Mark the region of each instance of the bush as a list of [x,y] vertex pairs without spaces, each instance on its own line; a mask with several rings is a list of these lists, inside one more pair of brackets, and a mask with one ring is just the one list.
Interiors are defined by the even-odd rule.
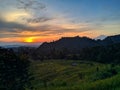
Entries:
[[109,68],[109,69],[102,71],[97,72],[93,75],[93,79],[92,80],[94,81],[102,79],[105,79],[113,76],[117,74],[118,72],[113,68]]
[[25,88],[24,88],[29,81],[29,75],[28,71],[29,61],[27,60],[21,60],[20,57],[16,56],[16,54],[12,51],[14,50],[6,49],[0,49],[0,90],[25,90]]

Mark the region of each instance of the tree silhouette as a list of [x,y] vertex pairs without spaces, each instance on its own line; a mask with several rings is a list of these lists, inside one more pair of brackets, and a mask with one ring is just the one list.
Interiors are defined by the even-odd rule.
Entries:
[[0,48],[0,90],[25,90],[25,88],[29,82],[29,75],[28,71],[29,61],[27,60],[21,60],[20,57],[16,56],[14,52],[12,52],[14,51],[10,49],[6,49]]

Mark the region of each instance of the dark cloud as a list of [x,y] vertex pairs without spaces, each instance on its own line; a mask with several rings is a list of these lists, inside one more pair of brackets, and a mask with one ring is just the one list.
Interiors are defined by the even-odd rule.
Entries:
[[[8,37],[6,38],[10,37],[8,38],[13,37],[29,37],[33,36],[31,37],[38,36],[43,36],[58,35],[62,35],[63,33],[76,32],[83,32],[89,30],[91,29],[87,29],[87,26],[86,28],[76,29],[73,28],[73,29],[68,28],[59,26],[51,25],[44,25],[36,27],[28,27],[22,24],[20,24],[13,22],[6,22],[2,20],[0,20],[0,38],[3,38]],[[22,33],[24,31],[29,31],[31,34],[23,34],[25,35],[19,33]],[[36,33],[35,35],[34,33],[32,34],[32,32],[38,32],[38,34]]]
[[42,3],[37,0],[18,0],[18,7],[17,5],[18,9],[22,9],[26,11],[36,10],[40,10],[41,8],[41,10],[46,8],[45,4]]
[[38,17],[34,18],[30,18],[25,20],[29,23],[36,23],[45,22],[53,19],[54,18],[42,17]]
[[17,5],[18,9],[21,9],[28,13],[29,13],[34,17],[28,18],[23,18],[25,17],[21,18],[26,21],[28,22],[26,23],[37,23],[44,22],[54,19],[52,17],[48,17],[48,14],[47,16],[42,13],[45,12],[46,12],[46,5],[42,3],[38,0],[20,0],[16,1],[18,2],[18,7]]
[[[88,30],[88,27],[78,28],[79,27],[75,28],[77,27],[71,29],[71,28],[60,25],[54,25],[47,23],[49,24],[39,25],[41,26],[36,26],[32,27],[34,26],[29,26],[25,24],[23,24],[16,22],[8,22],[0,17],[0,38],[3,38],[8,37],[6,38],[15,37],[29,37],[34,36],[32,37],[37,36],[43,36],[58,35],[62,35],[63,33],[76,32],[82,32],[90,30],[90,27]],[[39,17],[31,19],[27,19],[29,23],[35,23],[42,22],[40,23],[48,21],[49,20],[53,19],[54,18]],[[29,34],[23,35],[19,34],[23,32],[23,31],[36,32],[38,32],[38,35],[37,33],[32,35],[33,34],[27,35]],[[65,23],[68,24],[69,26],[69,23]],[[75,25],[76,26],[74,23],[73,26]]]
[[55,27],[48,25],[44,25],[36,27],[29,26],[15,22],[8,22],[2,19],[0,19],[0,32],[15,32],[13,33],[17,32],[28,31],[32,31],[30,32],[35,31],[45,32],[53,29],[54,27],[55,29]]
[[8,29],[12,31],[14,29],[15,30],[19,29],[20,30],[31,30],[31,27],[29,27],[25,25],[14,22],[8,22],[4,20],[0,19],[0,31],[2,29],[7,30]]
[[18,35],[19,34],[8,33],[10,34],[5,33],[1,33],[0,36],[0,38],[6,38],[10,37],[8,38],[13,37],[17,37]]
[[5,38],[18,37],[23,37],[21,38],[26,37],[33,37],[36,36],[34,37],[39,36],[49,36],[49,34],[41,34],[29,35],[22,35],[18,33],[14,33],[10,32],[12,33],[2,33],[0,34],[0,38]]

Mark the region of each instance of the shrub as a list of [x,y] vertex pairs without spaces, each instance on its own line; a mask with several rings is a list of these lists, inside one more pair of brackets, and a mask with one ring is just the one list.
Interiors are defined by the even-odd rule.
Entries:
[[97,72],[93,75],[93,79],[92,80],[94,81],[102,79],[105,79],[113,76],[117,74],[118,72],[113,68],[109,68],[109,69],[102,71]]

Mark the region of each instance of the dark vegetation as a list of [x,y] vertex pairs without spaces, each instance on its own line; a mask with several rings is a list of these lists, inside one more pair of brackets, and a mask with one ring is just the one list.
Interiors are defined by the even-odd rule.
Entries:
[[25,87],[29,86],[30,88],[29,84],[30,86],[30,80],[29,75],[30,75],[28,71],[29,63],[29,61],[25,58],[27,57],[20,57],[16,55],[12,49],[8,49],[0,48],[0,90],[25,90]]
[[100,46],[91,48],[84,49],[82,53],[80,54],[81,58],[86,60],[90,60],[103,63],[120,63],[120,43],[116,44],[104,46]]
[[66,38],[62,38],[59,40],[52,42],[48,43],[44,43],[39,47],[37,48],[25,47],[14,48],[10,49],[0,48],[0,90],[120,90],[120,85],[119,87],[120,81],[120,35],[115,35],[117,36],[110,36],[103,40],[98,40],[96,41],[86,37],[78,37]]
[[[38,58],[38,60],[55,59],[63,59],[80,60],[87,60],[100,62],[107,63],[113,62],[116,63],[120,62],[120,35],[115,35],[117,36],[110,36],[103,40],[98,40],[96,41],[86,37],[81,37],[83,38],[76,36],[78,37],[65,38],[61,38],[60,40],[48,43],[43,43],[40,47],[35,50],[33,54],[33,57],[36,61]],[[35,54],[35,58],[34,56]]]
[[[42,62],[40,61],[36,61],[31,63],[31,69],[30,69],[34,76],[34,80],[32,80],[32,85],[34,85],[35,90],[119,90],[120,88],[119,83],[120,85],[120,68],[119,64],[104,64],[92,62],[78,61],[80,60],[74,61],[76,60],[46,60]],[[75,64],[76,62],[76,66]]]

